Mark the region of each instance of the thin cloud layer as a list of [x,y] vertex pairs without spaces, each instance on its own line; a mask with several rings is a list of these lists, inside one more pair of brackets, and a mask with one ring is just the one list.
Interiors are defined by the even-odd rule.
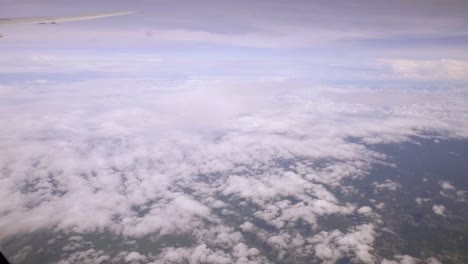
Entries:
[[389,62],[392,70],[396,75],[404,78],[423,79],[447,79],[464,80],[468,79],[468,61],[452,60],[441,59],[441,60],[432,61],[428,60],[394,60]]
[[[194,2],[188,1],[103,1],[96,3],[92,1],[43,1],[39,4],[33,1],[17,1],[2,0],[1,17],[46,16],[130,10],[145,11],[145,14],[50,27],[46,26],[16,26],[12,28],[0,28],[1,32],[9,37],[2,39],[2,46],[10,49],[63,47],[72,48],[107,48],[111,46],[121,48],[146,48],[163,47],[168,45],[180,47],[203,45],[259,49],[323,49],[344,54],[357,52],[363,54],[369,50],[387,53],[397,49],[400,55],[402,50],[422,51],[421,47],[432,48],[430,52],[424,52],[426,57],[458,47],[466,52],[465,44],[468,25],[466,14],[468,7],[465,1],[394,1],[390,3],[382,3],[371,1],[354,1],[350,4],[339,1],[255,1],[241,1],[231,2],[210,0]],[[378,59],[388,58],[385,54]]]

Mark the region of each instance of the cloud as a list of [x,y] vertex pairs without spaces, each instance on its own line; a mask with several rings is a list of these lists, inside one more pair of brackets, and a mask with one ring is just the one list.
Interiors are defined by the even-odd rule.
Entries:
[[394,191],[402,186],[396,182],[395,182],[391,180],[387,179],[384,183],[381,183],[373,182],[372,185],[375,186],[376,190],[387,190]]
[[[166,82],[135,82],[124,77],[109,82],[105,79],[69,83],[19,84],[4,86],[0,107],[0,115],[4,124],[0,129],[0,138],[2,177],[0,183],[0,243],[19,235],[25,236],[47,230],[72,238],[59,248],[63,249],[62,263],[107,261],[115,258],[119,261],[171,262],[266,263],[293,257],[304,260],[314,258],[330,262],[347,257],[367,263],[381,259],[372,247],[379,228],[367,214],[379,215],[368,207],[349,203],[342,195],[353,194],[353,181],[367,176],[375,163],[391,165],[389,158],[371,148],[372,144],[386,142],[403,142],[415,136],[427,137],[431,133],[437,133],[439,138],[466,138],[468,134],[461,118],[468,113],[465,105],[460,99],[465,90],[426,91],[351,89],[324,87],[295,88],[289,81],[244,81],[192,79],[168,86]],[[84,242],[88,234],[102,234],[127,240],[149,239],[160,244],[158,253],[146,254],[136,247],[118,251],[103,251]],[[361,217],[341,230],[327,229],[319,223],[328,217],[347,217]],[[372,97],[385,97],[389,95],[407,98],[405,103],[389,100],[367,101]],[[375,183],[376,188],[396,188],[396,182]],[[51,245],[61,245],[59,239]],[[419,94],[427,94],[422,101]]]
[[358,213],[366,215],[372,215],[372,210],[371,208],[367,206],[364,206],[360,208],[357,211]]
[[446,181],[442,181],[440,184],[442,188],[442,189],[447,190],[454,190],[456,189],[450,182]]
[[353,257],[354,261],[366,263],[374,263],[375,260],[372,254],[372,246],[375,234],[373,225],[362,225],[357,227],[344,234],[337,230],[330,232],[321,232],[310,239],[310,242],[314,245],[315,255],[325,263],[333,263],[345,256]]
[[[132,73],[147,72],[149,66],[154,70],[157,68],[162,68],[165,63],[163,59],[157,57],[156,53],[150,56],[146,55],[128,54],[124,53],[109,57],[97,54],[73,54],[57,52],[31,52],[11,53],[4,53],[4,64],[0,65],[0,73],[48,73],[53,72],[65,74],[65,73],[88,72],[90,71],[104,73],[114,73],[127,74]],[[48,84],[43,80],[38,80],[38,84]]]
[[433,212],[436,214],[443,216],[447,215],[445,214],[446,210],[445,206],[441,205],[434,205],[432,208]]
[[[104,30],[92,28],[72,28],[72,35],[68,26],[51,27],[15,26],[2,29],[2,33],[6,36],[1,40],[8,46],[18,42],[24,48],[33,46],[25,42],[29,39],[36,39],[39,46],[56,45],[95,47],[103,48],[110,45],[114,47],[130,47],[135,46],[148,47],[152,45],[185,44],[198,45],[202,44],[207,45],[248,48],[280,49],[291,48],[303,48],[341,40],[348,40],[372,38],[382,36],[378,32],[372,31],[365,32],[357,30],[344,31],[339,29],[310,28],[294,26],[281,26],[274,28],[266,28],[260,31],[252,32],[219,32],[208,29],[175,28],[167,29],[152,26],[128,30],[122,29],[108,29]],[[68,36],[65,40],[62,36]]]
[[432,60],[411,60],[399,59],[397,60],[392,60],[386,61],[390,66],[393,73],[399,77],[403,78],[420,79],[424,79],[463,80],[468,79],[468,61],[462,60],[452,60],[448,59]]
[[136,263],[144,262],[146,259],[146,257],[137,252],[131,252],[126,256],[125,256],[124,260],[128,263],[133,263],[138,262]]
[[105,263],[109,261],[110,257],[107,255],[105,255],[105,252],[101,250],[97,251],[93,249],[91,249],[84,251],[80,251],[72,253],[67,259],[61,260],[57,263],[59,264],[63,264],[82,263],[86,264],[99,263]]
[[418,197],[415,199],[416,203],[418,203],[420,205],[426,202],[428,202],[432,200],[428,198],[424,198]]
[[215,251],[207,247],[207,245],[203,244],[193,248],[166,248],[158,257],[154,263],[180,263],[184,262],[195,263],[238,263],[236,264],[250,263],[254,264],[269,263],[265,257],[261,256],[259,251],[254,248],[250,248],[242,243],[240,243],[233,246],[229,254],[224,253],[223,251]]
[[[393,260],[383,259],[382,264],[414,264],[423,262],[420,260],[422,259],[417,258],[407,255],[398,255],[394,257],[397,260]],[[431,257],[427,259],[426,260],[424,263],[434,264],[438,264],[441,263],[438,259],[434,257]]]

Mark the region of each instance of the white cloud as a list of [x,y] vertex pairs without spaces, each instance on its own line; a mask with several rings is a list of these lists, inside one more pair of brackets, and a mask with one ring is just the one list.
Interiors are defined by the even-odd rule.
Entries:
[[[138,255],[131,250],[118,255],[89,248],[78,241],[69,240],[65,246],[67,254],[62,263],[72,263],[81,259],[94,262],[116,258],[131,261],[181,262],[259,263],[268,262],[264,252],[248,243],[246,236],[254,236],[275,250],[272,254],[279,259],[290,253],[306,258],[316,256],[324,261],[332,262],[347,255],[365,263],[378,259],[372,248],[376,233],[374,224],[354,223],[347,232],[321,230],[318,220],[332,215],[336,216],[377,213],[366,207],[357,208],[334,193],[350,189],[349,181],[367,176],[374,163],[390,165],[385,156],[360,143],[347,140],[351,138],[364,139],[367,143],[399,142],[431,132],[441,133],[441,137],[468,137],[468,130],[462,125],[468,110],[459,97],[465,93],[459,90],[424,92],[430,95],[420,102],[419,91],[392,90],[393,97],[407,98],[407,103],[382,100],[370,103],[365,98],[387,96],[389,91],[322,87],[315,89],[283,89],[289,82],[242,82],[191,80],[163,90],[164,84],[133,83],[129,80],[119,79],[109,82],[102,80],[61,84],[46,83],[40,90],[32,89],[31,84],[21,87],[7,87],[0,101],[0,116],[4,125],[0,126],[0,164],[3,169],[0,187],[0,241],[19,235],[44,230],[51,230],[72,236],[104,232],[133,239],[149,236],[156,240],[165,235],[181,235],[192,239],[196,245],[188,246],[167,245],[158,256]],[[397,188],[397,182],[375,183],[376,188]],[[296,231],[299,222],[313,233],[308,237]]]
[[[408,255],[398,255],[393,258],[397,260],[391,260],[384,258],[381,263],[384,264],[413,264],[422,263],[422,260],[418,258],[413,257]],[[433,264],[439,264],[441,263],[438,259],[434,257],[431,257],[425,260],[424,263]]]
[[440,260],[434,257],[431,257],[429,258],[425,261],[429,264],[440,264],[443,262],[440,262]]
[[447,190],[454,190],[456,189],[450,182],[446,181],[442,181],[440,184],[442,188],[442,189]]
[[358,213],[366,215],[372,215],[372,210],[371,208],[367,206],[364,206],[360,208],[357,211]]
[[404,78],[429,79],[443,79],[466,80],[468,79],[468,61],[460,60],[441,59],[439,60],[413,60],[398,59],[394,60],[385,61],[390,65],[392,71],[398,76]]
[[445,216],[446,209],[445,206],[441,205],[434,205],[432,208],[433,212],[436,214],[443,216]]
[[428,202],[432,200],[428,198],[424,198],[418,197],[415,199],[416,203],[418,203],[420,205],[426,202]]
[[58,262],[58,264],[72,264],[76,263],[91,264],[96,264],[105,263],[109,262],[110,258],[109,256],[105,254],[105,252],[101,250],[97,251],[93,249],[91,249],[84,251],[80,251],[72,253],[67,259],[63,259]]
[[7,47],[16,43],[23,47],[28,47],[27,40],[36,39],[36,46],[59,45],[63,44],[84,46],[96,48],[109,46],[116,47],[123,47],[136,46],[145,47],[152,45],[189,43],[193,45],[204,44],[259,48],[297,48],[332,42],[339,40],[362,39],[381,36],[381,33],[361,30],[348,30],[344,31],[324,28],[285,27],[273,28],[259,32],[233,32],[229,33],[198,29],[179,28],[165,29],[154,27],[150,27],[127,30],[118,30],[108,29],[104,31],[93,28],[73,28],[73,35],[68,27],[38,27],[24,26],[16,26],[2,29],[5,36],[2,40]]
[[413,264],[420,263],[420,259],[407,255],[403,255],[401,256],[399,255],[394,257],[398,260],[393,260],[383,259],[382,264]]
[[126,256],[125,256],[124,260],[128,263],[138,263],[146,261],[146,257],[137,252],[131,252]]
[[402,186],[398,183],[394,181],[388,179],[384,181],[386,182],[381,183],[373,182],[372,185],[378,190],[387,190],[394,191],[401,187]]
[[155,263],[183,263],[185,262],[197,264],[206,263],[232,263],[245,264],[243,263],[255,264],[268,263],[265,257],[261,256],[259,251],[257,249],[248,247],[242,243],[233,246],[229,254],[219,250],[210,249],[206,244],[203,244],[193,248],[165,248],[155,261]]
[[333,263],[345,256],[353,257],[354,260],[365,263],[374,263],[375,259],[372,253],[372,246],[375,234],[374,230],[374,226],[370,224],[358,226],[344,234],[337,230],[330,232],[321,232],[310,239],[309,242],[314,245],[315,255],[325,263]]

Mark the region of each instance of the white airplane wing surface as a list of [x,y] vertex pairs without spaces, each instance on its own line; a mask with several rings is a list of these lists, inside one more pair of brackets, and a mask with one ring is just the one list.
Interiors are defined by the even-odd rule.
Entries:
[[70,16],[42,17],[20,18],[0,18],[0,25],[11,24],[57,24],[57,23],[74,21],[89,20],[103,18],[117,16],[133,14],[138,12],[116,12],[114,13],[90,14],[84,15]]

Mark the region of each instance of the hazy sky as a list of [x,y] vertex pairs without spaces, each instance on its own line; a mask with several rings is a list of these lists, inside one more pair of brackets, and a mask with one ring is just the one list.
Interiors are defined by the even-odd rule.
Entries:
[[178,63],[178,68],[196,63],[197,71],[216,68],[248,73],[250,68],[263,68],[267,74],[290,77],[305,76],[311,77],[310,71],[314,70],[314,75],[318,80],[343,79],[368,79],[376,80],[396,78],[465,81],[467,77],[468,34],[468,3],[464,1],[256,1],[42,1],[1,1],[0,17],[44,16],[134,10],[146,13],[122,17],[55,25],[21,25],[0,28],[0,32],[7,36],[0,42],[3,64],[12,66],[25,60],[25,64],[31,65],[27,57],[39,55],[55,55],[72,57],[82,51],[99,60],[96,56],[112,53],[116,61],[122,56],[137,56],[135,58],[170,59],[170,64]]
[[[59,15],[128,10],[145,11],[144,15],[114,18],[106,20],[82,22],[68,25],[59,25],[52,28],[67,36],[68,42],[59,34],[52,36],[50,27],[36,26],[22,26],[14,29],[14,36],[44,36],[33,43],[23,44],[32,47],[41,47],[53,40],[60,43],[65,42],[69,45],[73,42],[83,45],[91,45],[103,42],[116,47],[127,47],[131,44],[149,48],[164,44],[194,45],[199,44],[256,48],[287,48],[308,49],[328,46],[332,44],[342,48],[355,48],[362,47],[388,50],[394,48],[414,49],[414,45],[432,51],[443,46],[448,46],[461,48],[467,39],[468,20],[466,16],[468,5],[465,1],[378,1],[215,1],[102,1],[97,3],[93,1],[2,1],[0,15],[5,17]],[[21,42],[15,41],[15,46]]]

